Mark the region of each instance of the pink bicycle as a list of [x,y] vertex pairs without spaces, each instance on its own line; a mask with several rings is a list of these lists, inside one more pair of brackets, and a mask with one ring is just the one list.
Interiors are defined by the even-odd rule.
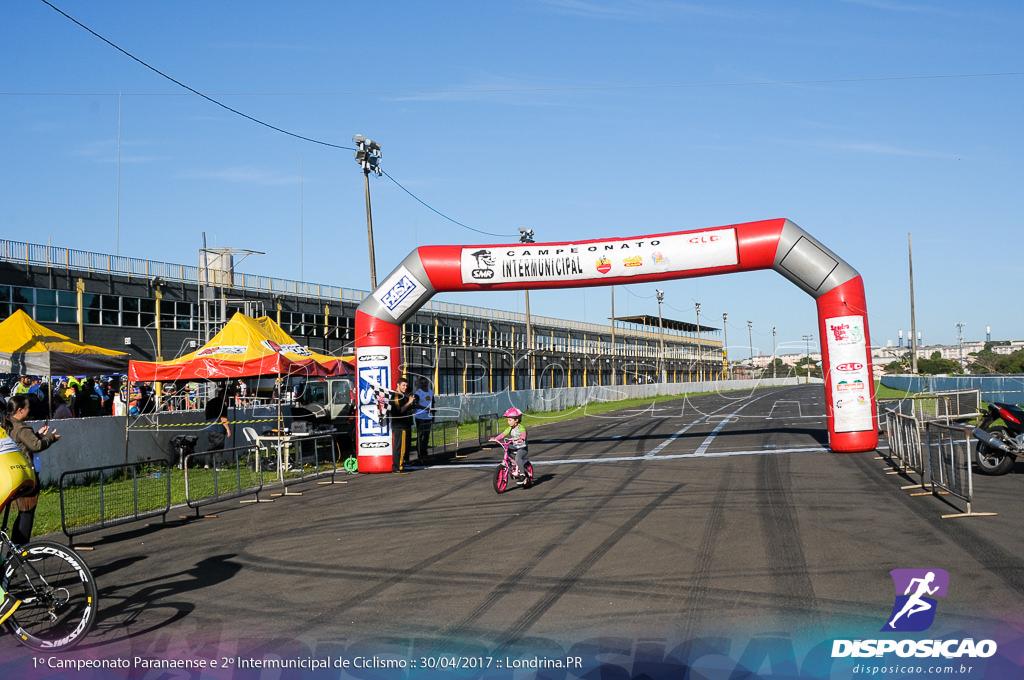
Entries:
[[[509,488],[510,484],[519,474],[519,470],[516,464],[514,452],[510,452],[510,443],[503,440],[491,438],[490,441],[495,442],[503,448],[504,452],[503,459],[495,471],[493,479],[494,490],[498,493],[503,493]],[[531,461],[524,461],[524,476],[520,485],[525,488],[532,486],[534,479],[534,471]]]

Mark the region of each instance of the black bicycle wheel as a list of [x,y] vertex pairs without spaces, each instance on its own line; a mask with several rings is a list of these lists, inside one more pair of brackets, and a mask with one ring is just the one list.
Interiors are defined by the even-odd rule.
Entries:
[[94,624],[97,611],[97,591],[94,578],[84,561],[74,552],[57,543],[39,540],[21,548],[17,558],[11,557],[4,566],[4,577],[7,593],[23,602],[5,624],[22,644],[33,649],[57,651],[69,649],[82,640]]
[[500,464],[495,470],[493,479],[493,483],[495,491],[500,494],[507,490],[509,481],[508,469],[504,464]]

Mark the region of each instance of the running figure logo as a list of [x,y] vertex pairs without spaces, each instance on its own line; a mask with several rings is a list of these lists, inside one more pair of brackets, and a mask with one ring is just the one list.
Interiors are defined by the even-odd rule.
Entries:
[[890,572],[896,591],[894,606],[888,622],[881,630],[888,631],[916,632],[925,630],[932,625],[936,612],[937,600],[930,596],[945,597],[949,581],[949,574],[941,569],[897,569]]

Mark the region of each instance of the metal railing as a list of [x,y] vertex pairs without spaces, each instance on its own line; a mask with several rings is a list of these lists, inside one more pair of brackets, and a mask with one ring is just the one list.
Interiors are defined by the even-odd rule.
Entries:
[[948,425],[936,422],[927,422],[925,425],[929,467],[929,474],[935,494],[940,490],[967,502],[967,512],[943,515],[943,519],[948,518],[978,516],[993,516],[997,513],[981,513],[973,512],[972,507],[973,498],[972,457],[973,448],[971,443],[970,430],[960,426]]
[[478,444],[482,445],[491,438],[498,434],[498,413],[481,415],[478,422]]
[[164,520],[171,506],[171,466],[165,459],[68,471],[60,475],[59,486],[62,530],[73,546],[74,537],[94,531],[144,519],[161,516]]
[[457,421],[441,421],[435,420],[431,429],[430,436],[431,455],[435,456],[452,454],[458,456],[460,443],[459,438],[459,425]]
[[256,503],[260,501],[259,494],[264,484],[261,457],[255,447],[245,446],[219,450],[187,454],[182,461],[185,489],[186,504],[197,511],[201,507],[222,501],[254,494]]
[[893,464],[901,472],[911,471],[916,472],[921,478],[921,488],[924,483],[924,464],[921,446],[921,431],[918,419],[913,415],[904,414],[892,408],[886,408],[885,413],[886,427],[885,429],[889,445],[890,456],[894,459]]

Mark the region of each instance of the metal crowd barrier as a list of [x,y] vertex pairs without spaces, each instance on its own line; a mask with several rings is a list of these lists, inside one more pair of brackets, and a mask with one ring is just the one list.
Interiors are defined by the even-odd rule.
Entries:
[[943,515],[943,519],[948,518],[978,516],[993,516],[998,513],[978,513],[972,511],[973,492],[972,471],[972,448],[969,430],[959,426],[948,425],[929,421],[926,425],[926,444],[928,452],[929,471],[934,493],[939,489],[966,502],[967,512]]
[[90,532],[140,520],[159,516],[165,521],[171,505],[171,467],[166,459],[67,471],[60,476],[59,486],[62,530],[73,546],[74,537]]
[[258,451],[250,446],[187,454],[183,460],[183,467],[186,502],[189,507],[195,509],[198,515],[199,508],[213,503],[249,495],[255,494],[255,502],[260,502],[259,494],[264,485],[261,458]]
[[921,477],[921,484],[906,488],[924,488],[924,464],[921,445],[921,432],[919,422],[915,416],[905,414],[890,408],[885,411],[887,437],[889,445],[890,456],[895,459],[894,464],[898,471],[906,472],[910,471],[915,472]]
[[478,444],[482,445],[491,438],[498,434],[498,413],[481,415],[478,422]]
[[946,417],[952,419],[973,417],[982,414],[981,405],[981,389],[969,389],[967,390],[945,391],[933,393],[941,400],[937,403],[938,410],[937,416]]
[[430,435],[431,439],[431,451],[432,455],[446,454],[450,453],[457,456],[459,451],[459,426],[457,421],[439,421],[435,420],[432,427]]
[[292,439],[296,447],[286,467],[278,467],[280,479],[285,488],[284,494],[288,494],[287,487],[289,482],[299,483],[315,479],[321,480],[329,476],[329,480],[317,482],[321,484],[346,483],[335,480],[340,470],[348,473],[345,463],[347,457],[342,453],[341,448],[333,434]]

